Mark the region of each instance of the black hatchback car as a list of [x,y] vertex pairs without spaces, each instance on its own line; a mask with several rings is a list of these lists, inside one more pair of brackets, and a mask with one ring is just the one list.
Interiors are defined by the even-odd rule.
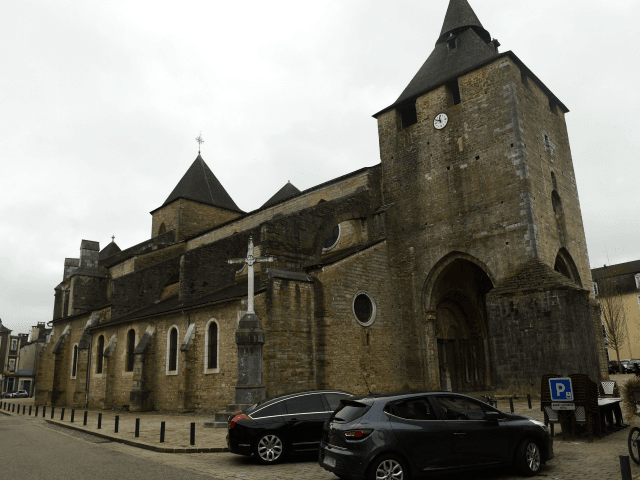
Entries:
[[356,479],[379,480],[383,479],[406,480],[411,477],[436,473],[514,464],[526,476],[537,475],[541,465],[553,458],[553,442],[543,422],[524,416],[505,413],[469,396],[447,392],[374,395],[345,399],[325,425],[319,452],[319,464],[342,479]]
[[332,390],[322,390],[297,393],[264,400],[229,417],[227,424],[228,428],[227,445],[232,453],[248,456],[254,453],[258,461],[264,464],[273,464],[282,460],[288,454],[316,452],[320,444],[324,424],[339,406],[341,400],[353,396],[349,393]]

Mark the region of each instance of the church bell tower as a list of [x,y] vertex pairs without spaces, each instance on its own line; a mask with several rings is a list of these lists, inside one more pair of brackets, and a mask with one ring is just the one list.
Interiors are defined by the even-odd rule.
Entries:
[[[590,268],[565,118],[569,110],[547,86],[511,51],[499,53],[499,44],[483,26],[467,0],[450,0],[444,22],[431,54],[395,102],[374,115],[378,123],[384,202],[395,206],[388,212],[390,265],[397,280],[395,286],[405,325],[421,339],[425,330],[433,333],[414,348],[430,351],[427,344],[444,343],[444,347],[418,365],[407,365],[407,369],[422,369],[427,387],[442,388],[446,376],[459,387],[531,390],[544,372],[589,373],[593,381],[605,374],[604,349],[593,299],[589,300]],[[567,346],[551,345],[564,335],[573,335]],[[459,360],[467,355],[476,359],[476,366]],[[560,292],[565,295],[555,303],[547,298]],[[527,297],[530,308],[516,306]],[[522,368],[529,368],[532,374],[522,377]],[[519,314],[518,329],[511,324]],[[446,375],[442,373],[442,364],[448,365]],[[508,359],[519,358],[519,366]]]

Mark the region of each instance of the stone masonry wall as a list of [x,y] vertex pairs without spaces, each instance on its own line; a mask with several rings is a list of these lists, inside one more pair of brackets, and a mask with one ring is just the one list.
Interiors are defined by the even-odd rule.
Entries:
[[[364,378],[373,392],[400,390],[421,383],[408,380],[403,367],[403,360],[406,355],[416,355],[417,352],[406,351],[406,337],[402,323],[395,314],[397,307],[389,293],[391,281],[387,265],[387,246],[385,241],[316,272],[316,346],[318,388],[335,388],[358,394],[368,393]],[[370,326],[365,327],[358,323],[353,312],[353,299],[359,291],[366,291],[374,298],[376,305],[376,318]]]
[[492,298],[489,294],[488,305],[489,314],[493,321],[489,328],[492,358],[495,374],[495,386],[498,393],[512,394],[517,393],[523,394],[540,392],[540,375],[555,373],[564,376],[575,373],[586,373],[596,382],[600,381],[595,338],[589,310],[589,295],[587,291],[554,290],[502,298]]

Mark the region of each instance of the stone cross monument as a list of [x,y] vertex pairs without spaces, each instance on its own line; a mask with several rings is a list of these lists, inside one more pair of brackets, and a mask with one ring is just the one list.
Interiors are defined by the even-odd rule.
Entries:
[[274,262],[274,257],[254,257],[253,241],[251,236],[249,240],[247,257],[227,260],[231,264],[246,264],[248,268],[248,302],[247,311],[242,313],[236,333],[236,342],[238,350],[238,375],[235,398],[237,405],[250,404],[260,401],[266,397],[263,381],[263,359],[262,354],[265,341],[265,335],[259,319],[254,310],[254,263]]

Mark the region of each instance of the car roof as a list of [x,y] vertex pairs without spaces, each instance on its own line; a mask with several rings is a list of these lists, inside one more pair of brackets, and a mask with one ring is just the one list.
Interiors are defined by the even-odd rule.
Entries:
[[332,393],[345,394],[351,396],[354,394],[340,390],[326,390],[314,390],[306,391],[291,393],[276,397],[270,397],[258,403],[258,407],[263,407],[269,405],[278,401],[285,400],[291,398],[308,394],[327,393]]
[[367,399],[376,400],[385,399],[390,400],[394,400],[417,397],[428,395],[456,395],[471,398],[477,400],[479,399],[463,393],[444,391],[397,391],[395,392],[381,393],[356,396],[349,398],[350,401],[366,401]]

